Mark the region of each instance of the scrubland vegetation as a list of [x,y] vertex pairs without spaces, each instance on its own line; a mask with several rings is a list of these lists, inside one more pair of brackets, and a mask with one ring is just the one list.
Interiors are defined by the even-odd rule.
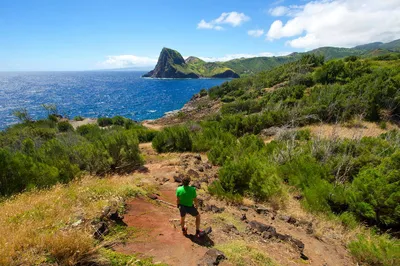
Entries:
[[151,141],[155,134],[155,132],[138,125],[132,121],[121,117],[115,117],[107,127],[101,122],[106,119],[98,119],[101,126],[93,125],[82,125],[75,130],[68,121],[55,122],[51,118],[38,121],[23,120],[20,124],[13,126],[0,133],[0,196],[7,196],[35,188],[46,188],[58,183],[66,183],[70,181],[84,173],[88,173],[92,175],[102,175],[115,172],[121,173],[134,169],[143,164],[143,159],[139,152],[138,143]]
[[[278,208],[284,208],[289,195],[298,194],[304,209],[341,223],[350,230],[357,228],[358,236],[346,242],[348,248],[358,262],[371,265],[400,265],[400,259],[400,154],[400,133],[395,129],[379,136],[349,139],[334,137],[327,139],[314,135],[308,130],[298,128],[309,124],[324,123],[342,124],[351,127],[362,127],[362,120],[375,122],[387,129],[387,123],[397,123],[400,113],[400,61],[396,53],[372,59],[361,59],[353,56],[344,59],[325,62],[323,56],[305,55],[299,61],[280,66],[269,71],[227,82],[208,91],[210,98],[223,102],[221,112],[206,120],[166,128],[159,132],[154,132],[122,117],[98,119],[98,125],[84,125],[75,130],[68,122],[55,120],[51,115],[47,120],[31,121],[24,111],[18,113],[23,123],[11,127],[0,134],[0,194],[4,197],[20,192],[49,187],[58,183],[67,183],[83,174],[104,175],[108,173],[123,173],[139,166],[144,162],[138,148],[139,142],[152,142],[153,147],[159,152],[206,152],[211,163],[220,166],[219,178],[207,188],[211,194],[235,204],[247,196],[258,202],[268,201]],[[255,249],[243,244],[240,249],[249,250],[249,256],[266,264],[274,264]],[[274,140],[265,144],[262,137],[264,130],[272,127],[278,128]],[[237,247],[223,246],[225,252],[234,254]],[[16,197],[21,202],[29,193]],[[17,248],[11,247],[9,252],[21,252]],[[89,250],[89,244],[84,244],[84,250]],[[57,254],[48,251],[52,259]],[[15,216],[30,212],[25,210]],[[234,258],[239,264],[241,258]],[[8,206],[7,200],[2,207]],[[44,251],[49,249],[43,244]],[[0,245],[5,245],[7,238]]]
[[[311,135],[310,131],[290,129],[314,123],[334,123],[357,127],[363,125],[355,121],[367,120],[386,125],[388,121],[397,122],[400,112],[400,61],[395,57],[381,57],[374,60],[362,60],[354,56],[341,60],[335,60],[324,63],[323,58],[309,55],[294,63],[290,63],[260,74],[231,81],[208,90],[210,97],[224,102],[220,114],[201,122],[167,128],[158,134],[153,141],[153,147],[160,152],[173,151],[207,151],[208,157],[213,164],[221,166],[218,180],[209,187],[210,193],[231,201],[240,201],[242,197],[251,197],[257,201],[267,201],[283,206],[289,190],[295,189],[301,194],[303,207],[312,212],[321,213],[339,220],[350,229],[360,224],[364,224],[373,230],[348,243],[349,249],[359,261],[372,265],[397,265],[400,261],[399,223],[400,219],[400,134],[398,130],[391,131],[378,137],[366,137],[359,139],[344,139],[338,138],[326,139]],[[266,145],[259,136],[263,129],[271,127],[287,128]]]

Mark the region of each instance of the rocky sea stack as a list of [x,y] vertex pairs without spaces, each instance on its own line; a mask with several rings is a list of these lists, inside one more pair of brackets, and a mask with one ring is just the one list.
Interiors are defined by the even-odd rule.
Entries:
[[239,76],[236,72],[220,63],[219,62],[211,63],[206,62],[196,57],[189,57],[185,60],[179,52],[175,50],[167,48],[163,48],[160,54],[156,67],[151,71],[144,75],[142,77],[161,78],[200,78],[204,77],[213,78],[238,78]]

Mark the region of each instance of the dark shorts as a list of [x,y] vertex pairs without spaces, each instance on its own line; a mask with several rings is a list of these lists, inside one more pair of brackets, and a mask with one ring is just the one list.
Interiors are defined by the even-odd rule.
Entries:
[[185,217],[186,214],[191,214],[189,215],[195,216],[199,215],[199,213],[197,209],[193,206],[190,207],[182,205],[179,205],[179,208],[181,217]]

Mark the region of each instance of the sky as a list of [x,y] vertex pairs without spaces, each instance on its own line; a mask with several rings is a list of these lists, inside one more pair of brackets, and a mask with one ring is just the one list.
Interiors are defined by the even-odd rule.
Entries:
[[225,61],[230,59],[244,57],[285,55],[294,52],[302,52],[325,46],[349,47],[377,41],[388,42],[400,38],[400,0],[317,0],[313,1],[299,0],[155,0],[147,1],[119,0],[0,0],[0,71],[68,71],[124,68],[151,69],[155,64],[162,48],[166,47],[178,50],[184,57],[196,56],[208,61]]

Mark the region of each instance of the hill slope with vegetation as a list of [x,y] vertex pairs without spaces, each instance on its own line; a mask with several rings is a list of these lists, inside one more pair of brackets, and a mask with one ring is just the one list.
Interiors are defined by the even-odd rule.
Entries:
[[357,46],[352,48],[323,47],[304,53],[295,53],[285,56],[261,57],[235,59],[224,62],[206,62],[199,58],[191,56],[185,60],[178,51],[167,48],[163,48],[161,52],[155,69],[144,75],[144,77],[161,78],[198,78],[202,77],[221,78],[236,78],[257,73],[271,69],[286,63],[293,62],[300,59],[305,54],[313,54],[319,56],[323,56],[326,60],[343,58],[350,56],[357,56],[365,58],[380,56],[389,56],[400,52],[400,39],[389,43],[373,43]]
[[[132,197],[154,191],[153,187],[167,182],[163,173],[148,172],[148,168],[142,167],[146,160],[153,163],[151,170],[163,171],[168,168],[172,174],[182,171],[171,179],[179,180],[180,175],[191,175],[206,202],[215,202],[232,208],[225,216],[210,211],[206,216],[211,225],[233,223],[242,242],[230,242],[232,231],[220,238],[217,247],[224,250],[230,262],[259,265],[272,264],[264,247],[250,245],[258,241],[271,247],[287,243],[296,245],[296,258],[289,263],[304,264],[308,258],[297,250],[304,251],[304,243],[318,248],[318,240],[323,245],[337,245],[333,249],[344,246],[355,262],[364,265],[400,265],[400,133],[396,125],[400,114],[400,57],[395,53],[369,58],[354,56],[326,61],[323,56],[312,54],[302,55],[299,60],[281,65],[273,69],[233,80],[200,93],[193,99],[206,99],[221,106],[206,118],[194,122],[183,112],[176,114],[175,125],[170,125],[160,131],[151,130],[122,117],[97,119],[97,125],[82,125],[75,130],[69,123],[50,113],[48,119],[33,122],[23,109],[15,113],[22,121],[0,133],[0,208],[5,214],[0,223],[2,230],[14,231],[14,241],[4,233],[0,239],[0,249],[7,252],[0,255],[0,264],[85,264],[93,254],[107,258],[106,265],[137,261],[135,256],[125,257],[106,248],[107,242],[95,241],[80,224],[105,226],[99,208],[111,197]],[[362,130],[365,121],[377,124],[384,133],[378,136],[342,138],[334,134],[327,138],[313,133],[303,126],[336,125]],[[247,224],[235,216],[244,210],[243,205],[254,210],[254,217],[261,224],[275,224],[271,232],[255,233],[261,225],[250,220]],[[60,209],[48,207],[50,201],[69,206],[68,210],[86,212],[88,221],[79,214],[70,215],[63,213],[59,221],[53,217]],[[274,221],[277,213],[297,213],[309,218],[301,223],[290,216],[285,223]],[[155,152],[143,155],[138,143],[151,141]],[[315,232],[315,223],[329,223],[322,233]],[[292,232],[302,237],[300,243],[293,236],[277,233],[276,228],[280,232]],[[197,58],[187,58],[187,64],[206,64]],[[165,163],[158,163],[159,158],[175,158]],[[87,174],[102,178],[86,181]],[[112,223],[112,231],[120,230],[119,224]],[[150,261],[139,260],[139,265],[151,265]],[[253,251],[243,258],[235,254],[246,254],[245,250]],[[203,107],[199,106],[191,110],[198,113]],[[136,231],[131,234],[130,241],[135,239]],[[23,202],[33,207],[24,207]]]

